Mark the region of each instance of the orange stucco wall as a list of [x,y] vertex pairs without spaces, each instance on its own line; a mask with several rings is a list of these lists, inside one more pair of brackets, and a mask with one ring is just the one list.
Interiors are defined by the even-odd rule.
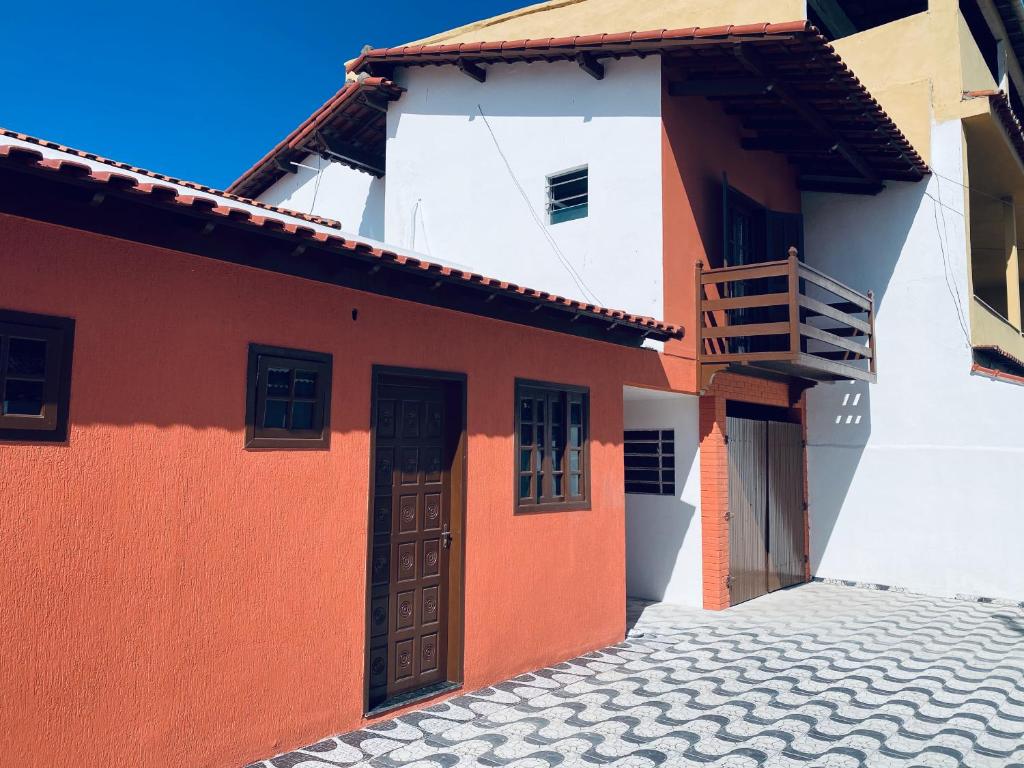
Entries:
[[[781,153],[744,151],[741,141],[743,130],[738,119],[726,114],[720,104],[700,96],[676,97],[668,95],[670,76],[663,77],[662,124],[664,290],[665,320],[684,325],[690,332],[684,339],[666,344],[666,357],[692,358],[696,353],[695,267],[698,260],[711,267],[721,266],[723,255],[723,224],[722,217],[723,173],[731,186],[773,211],[800,212],[800,197],[795,170]],[[718,374],[712,387],[700,398],[701,513],[703,593],[705,609],[719,610],[730,606],[726,579],[729,575],[728,464],[725,437],[725,414],[728,399],[770,405],[790,405],[787,384],[731,374]],[[700,387],[695,378],[689,385],[694,392]]]
[[[692,328],[696,320],[694,264],[700,259],[707,266],[720,266],[722,254],[722,176],[727,173],[729,184],[769,209],[786,212],[800,212],[800,197],[795,172],[784,156],[776,153],[745,151],[741,145],[742,130],[738,119],[725,114],[720,104],[699,96],[673,97],[668,94],[669,77],[663,81],[662,116],[664,291],[665,320]],[[695,354],[694,334],[668,345],[666,351],[691,357]]]
[[[0,215],[0,307],[76,318],[70,439],[63,445],[0,444],[0,536],[5,546],[0,568],[0,751],[30,765],[80,765],[238,766],[361,724],[362,703],[370,388],[373,363],[464,372],[468,377],[468,460],[465,601],[465,688],[472,689],[621,639],[624,632],[624,506],[621,447],[623,383],[663,387],[692,380],[692,366],[642,352],[277,275]],[[513,387],[516,376],[590,385],[592,408],[592,510],[582,513],[512,515]],[[331,450],[324,452],[248,452],[242,450],[247,348],[250,341],[334,354]]]

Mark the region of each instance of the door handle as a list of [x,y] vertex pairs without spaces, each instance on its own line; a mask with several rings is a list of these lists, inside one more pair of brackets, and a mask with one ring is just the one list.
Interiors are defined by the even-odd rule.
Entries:
[[442,546],[446,549],[450,548],[453,536],[449,529],[448,523],[444,523],[442,529],[440,536]]

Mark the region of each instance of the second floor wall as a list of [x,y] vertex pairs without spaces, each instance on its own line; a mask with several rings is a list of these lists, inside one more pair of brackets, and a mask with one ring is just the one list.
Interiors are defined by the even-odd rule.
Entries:
[[[388,111],[387,180],[384,210],[385,240],[516,283],[646,315],[663,317],[661,266],[661,77],[659,56],[646,59],[626,59],[609,64],[603,80],[595,80],[573,62],[501,65],[489,68],[485,84],[474,81],[454,67],[405,69],[396,76],[408,90]],[[575,209],[579,218],[554,222],[549,209],[549,188],[563,172],[587,173],[586,208]]]

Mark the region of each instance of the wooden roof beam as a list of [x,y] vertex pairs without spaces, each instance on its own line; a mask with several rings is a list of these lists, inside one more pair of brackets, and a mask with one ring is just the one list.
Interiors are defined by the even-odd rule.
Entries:
[[582,70],[597,80],[603,80],[605,73],[604,65],[592,54],[582,53],[577,57],[577,61]]
[[803,191],[812,191],[857,194],[878,194],[885,186],[880,180],[874,181],[857,177],[834,176],[815,174],[803,174],[797,180],[798,188]]
[[831,152],[836,150],[836,143],[830,139],[814,135],[796,135],[762,136],[742,138],[741,143],[742,148],[749,151],[798,152]]
[[273,162],[276,167],[283,172],[295,174],[298,170],[296,164],[287,156],[281,156],[279,155],[274,158]]
[[349,144],[340,139],[337,135],[321,133],[318,137],[323,147],[323,153],[330,158],[354,168],[371,174],[379,178],[385,176],[385,170],[380,160],[363,149]]
[[[817,131],[829,140],[835,143],[836,149],[865,181],[881,186],[881,179],[858,151],[837,135],[833,129],[817,110],[807,104],[790,87],[780,81],[775,84],[773,93]],[[738,45],[733,48],[734,54],[747,70],[758,77],[771,78],[773,73],[757,52],[742,45]]]
[[486,70],[482,67],[470,61],[463,59],[459,59],[456,64],[459,70],[468,76],[481,83],[486,82]]
[[669,94],[673,96],[686,96],[690,95],[713,96],[750,96],[768,94],[774,86],[774,82],[763,78],[756,78],[724,78],[690,79],[669,84]]

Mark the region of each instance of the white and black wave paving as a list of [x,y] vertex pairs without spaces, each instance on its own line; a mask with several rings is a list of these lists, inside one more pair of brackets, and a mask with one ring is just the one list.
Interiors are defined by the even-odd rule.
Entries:
[[715,614],[660,604],[629,604],[629,638],[623,643],[404,716],[254,764],[248,768],[320,768],[361,765],[379,768],[429,768],[471,765],[535,768],[615,765],[628,767],[701,765],[734,767],[845,766],[1024,766],[1024,612],[1016,608],[811,583]]

